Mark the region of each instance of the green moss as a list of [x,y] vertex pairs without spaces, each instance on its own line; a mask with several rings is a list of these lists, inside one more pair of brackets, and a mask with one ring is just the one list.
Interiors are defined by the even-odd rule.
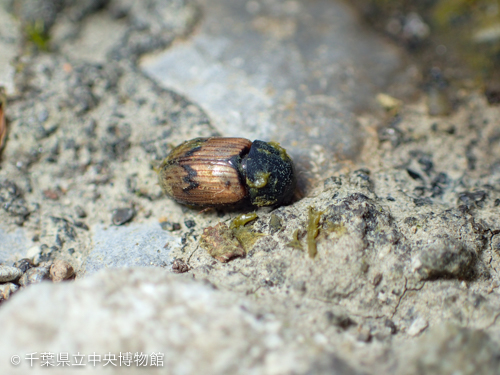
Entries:
[[49,44],[50,38],[46,30],[44,25],[43,20],[39,19],[32,23],[25,25],[25,33],[27,40],[34,44],[39,50],[45,51],[49,51]]
[[254,212],[252,213],[248,213],[242,214],[238,216],[231,221],[230,228],[234,229],[245,226],[248,222],[252,221],[258,218],[258,215]]
[[299,229],[298,229],[294,231],[292,235],[292,241],[291,241],[286,245],[289,247],[295,248],[302,251],[304,250],[302,246],[302,245],[298,239]]
[[205,228],[199,242],[200,246],[205,249],[213,257],[222,262],[227,262],[237,257],[242,257],[246,254],[245,250],[240,243],[235,237],[232,231],[227,226],[225,223],[219,223],[214,227],[209,227]]
[[246,224],[258,218],[258,215],[255,213],[246,213],[238,216],[231,221],[230,228],[234,236],[239,242],[245,250],[247,252],[252,248],[257,240],[265,235],[261,233],[254,232],[249,226],[246,226]]

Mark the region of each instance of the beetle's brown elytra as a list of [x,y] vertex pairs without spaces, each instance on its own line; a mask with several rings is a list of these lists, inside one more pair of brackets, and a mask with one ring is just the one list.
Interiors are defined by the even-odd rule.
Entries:
[[283,204],[289,201],[295,188],[295,177],[291,160],[283,149],[276,144],[259,141],[252,142],[243,138],[232,138],[213,137],[209,138],[197,138],[183,143],[175,148],[161,164],[158,172],[160,185],[165,193],[179,203],[194,206],[226,206],[237,205],[249,200],[251,204],[259,206]]

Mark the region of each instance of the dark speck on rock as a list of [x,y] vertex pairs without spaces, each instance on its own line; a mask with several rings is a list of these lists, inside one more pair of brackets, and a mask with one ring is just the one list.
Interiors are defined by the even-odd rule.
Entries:
[[61,192],[55,189],[47,189],[43,191],[44,197],[51,200],[58,200]]
[[89,228],[84,222],[78,221],[74,221],[73,225],[77,227],[88,231],[89,229]]
[[364,169],[359,169],[355,171],[354,172],[355,175],[360,178],[364,180],[369,180],[370,170],[363,168]]
[[392,147],[396,148],[400,144],[402,139],[402,135],[401,131],[395,128],[389,127],[385,128],[383,128],[379,130],[378,135],[379,139],[381,142],[388,141],[391,143]]
[[163,221],[165,222],[161,222],[160,225],[163,230],[171,231],[176,231],[181,229],[181,225],[178,223],[174,223],[167,221]]
[[423,155],[425,156],[421,156],[418,160],[418,163],[422,166],[422,170],[427,174],[433,169],[433,163],[430,157]]
[[378,286],[382,280],[383,277],[382,274],[378,273],[374,278],[372,282],[372,283],[374,286]]
[[128,222],[134,217],[135,213],[134,209],[130,208],[121,208],[119,209],[115,209],[112,214],[112,224],[117,226],[120,225],[124,224]]
[[491,82],[493,83],[488,83],[485,89],[485,95],[489,104],[492,105],[496,105],[500,104],[500,82],[496,81]]
[[70,248],[67,250],[70,255],[74,254],[75,250],[74,248]]
[[432,197],[438,197],[442,195],[443,194],[443,190],[449,185],[450,180],[446,173],[442,172],[441,172],[432,180],[431,185]]
[[87,215],[85,211],[81,206],[77,205],[76,207],[75,205],[75,212],[77,216],[77,217],[81,218],[85,218]]
[[408,169],[406,170],[408,174],[412,179],[417,180],[423,180],[423,177],[418,173],[410,169]]
[[194,220],[185,220],[184,223],[185,224],[187,228],[192,228],[196,226],[196,224]]
[[33,267],[35,267],[34,266],[33,262],[29,259],[28,258],[25,258],[21,259],[16,262],[15,262],[14,266],[20,269],[24,273],[29,269]]
[[417,207],[420,207],[426,205],[432,205],[432,201],[430,198],[426,197],[427,198],[415,198],[413,199],[414,203]]
[[391,333],[392,334],[398,333],[397,332],[397,328],[395,324],[392,320],[387,319],[384,325],[390,329]]
[[480,190],[481,191],[459,193],[459,201],[464,204],[470,207],[470,206],[474,206],[474,205],[479,207],[482,208],[484,204],[484,200],[485,200],[487,196],[487,192]]
[[329,311],[329,312],[326,313],[326,318],[329,323],[345,330],[349,328],[351,326],[356,325],[356,321],[355,323],[351,318],[346,315],[340,314],[342,315],[337,315]]
[[188,271],[189,271],[189,267],[184,261],[180,259],[175,259],[172,265],[172,271],[175,273],[184,273]]

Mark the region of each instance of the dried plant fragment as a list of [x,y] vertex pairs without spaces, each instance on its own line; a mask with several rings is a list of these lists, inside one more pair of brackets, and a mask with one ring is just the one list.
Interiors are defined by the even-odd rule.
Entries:
[[53,282],[60,282],[64,280],[66,280],[70,278],[74,275],[74,270],[72,266],[67,262],[63,260],[58,259],[51,265],[50,270],[50,275],[52,279]]
[[243,257],[247,254],[234,235],[232,230],[224,223],[220,223],[213,227],[206,227],[200,239],[200,246],[208,251],[211,256],[222,262],[227,262],[232,259],[238,257]]
[[294,231],[292,235],[292,241],[291,241],[286,245],[289,247],[295,248],[299,250],[303,251],[303,247],[298,238],[299,230],[300,229],[298,229]]
[[321,218],[322,212],[317,211],[313,208],[309,206],[309,211],[307,231],[307,235],[308,253],[311,258],[313,258],[316,256],[317,252],[316,240],[315,240],[319,233],[319,222]]

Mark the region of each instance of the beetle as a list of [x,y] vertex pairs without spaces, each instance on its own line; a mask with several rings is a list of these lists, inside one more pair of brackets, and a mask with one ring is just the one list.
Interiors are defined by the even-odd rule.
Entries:
[[167,196],[182,204],[197,207],[215,207],[252,205],[260,207],[265,206],[278,206],[290,203],[296,187],[296,179],[293,163],[285,149],[275,142],[252,141],[242,138],[208,137],[189,140],[175,147],[158,168],[158,177],[160,186]]

